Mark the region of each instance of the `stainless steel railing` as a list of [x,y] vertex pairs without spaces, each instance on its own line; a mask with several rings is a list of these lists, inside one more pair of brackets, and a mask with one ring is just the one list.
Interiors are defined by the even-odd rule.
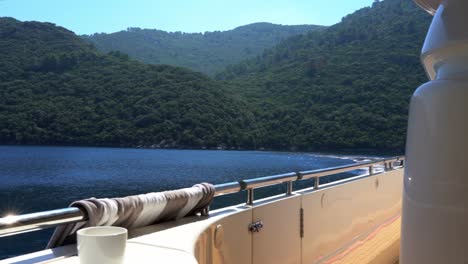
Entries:
[[[315,170],[288,173],[244,180],[215,185],[215,196],[225,195],[226,194],[235,193],[246,190],[247,192],[247,205],[252,205],[254,201],[254,189],[283,183],[287,183],[286,195],[291,195],[293,192],[293,182],[301,180],[314,179],[314,189],[320,189],[320,178],[323,177],[365,168],[369,168],[369,175],[374,175],[374,166],[383,165],[384,170],[394,169],[394,165],[404,167],[404,156],[400,156],[376,161],[366,162],[362,162],[354,164]],[[0,237],[7,236],[49,228],[62,224],[73,223],[87,220],[85,213],[77,208],[71,207],[67,208],[47,211],[14,216],[7,216],[0,219]],[[353,181],[353,178],[348,179]]]

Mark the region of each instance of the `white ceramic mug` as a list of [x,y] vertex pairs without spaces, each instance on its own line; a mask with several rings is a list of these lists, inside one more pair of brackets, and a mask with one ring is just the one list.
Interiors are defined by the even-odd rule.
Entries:
[[119,227],[107,226],[101,227],[92,227],[81,229],[77,231],[77,242],[78,256],[81,264],[120,264],[124,263],[124,258],[127,239],[127,229]]

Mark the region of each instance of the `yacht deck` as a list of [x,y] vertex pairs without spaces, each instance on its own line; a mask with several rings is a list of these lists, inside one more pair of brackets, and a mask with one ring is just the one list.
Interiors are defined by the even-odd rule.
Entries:
[[[388,252],[394,252],[399,250],[400,242],[401,217],[397,217],[390,220],[368,234],[354,242],[354,243],[345,250],[331,259],[323,263],[345,264],[380,263],[386,263],[384,260],[393,258],[391,256],[387,256]],[[395,263],[398,263],[396,256],[392,256],[395,258]]]
[[[404,165],[401,158],[307,172],[300,174],[286,174],[244,181],[241,185],[248,191],[247,203],[224,208],[210,212],[208,216],[195,216],[145,227],[129,231],[128,250],[126,254],[129,263],[145,263],[157,259],[158,263],[243,264],[295,264],[306,263],[329,264],[366,264],[396,264],[399,257],[401,199]],[[63,264],[78,263],[75,244],[65,247],[46,250],[1,261],[0,263],[44,263]],[[269,185],[287,183],[287,193],[254,201],[253,189]],[[320,185],[318,179],[327,175],[359,169],[369,167],[369,173],[338,181]],[[295,177],[299,180],[308,177],[315,179],[313,187],[293,192],[290,188]],[[24,230],[29,226],[16,226],[6,223],[2,232]],[[234,191],[232,184],[224,184],[217,187],[219,192]],[[259,230],[253,231],[248,226],[261,221],[263,225]]]

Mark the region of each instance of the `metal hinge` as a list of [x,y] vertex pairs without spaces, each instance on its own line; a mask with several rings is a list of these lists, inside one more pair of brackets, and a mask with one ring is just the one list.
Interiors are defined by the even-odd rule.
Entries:
[[255,222],[254,222],[250,224],[249,225],[249,231],[254,233],[259,232],[260,232],[260,231],[263,227],[263,221],[257,221]]
[[302,208],[300,208],[300,237],[303,238],[304,236],[304,209]]

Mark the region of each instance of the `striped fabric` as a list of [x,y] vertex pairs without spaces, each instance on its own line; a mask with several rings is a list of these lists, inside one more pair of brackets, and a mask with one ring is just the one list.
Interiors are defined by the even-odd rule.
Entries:
[[119,198],[106,198],[100,199],[92,198],[73,202],[70,206],[79,208],[86,213],[89,221],[62,225],[56,228],[46,248],[54,248],[62,245],[76,242],[76,231],[81,228],[96,226],[117,226],[124,227],[128,229],[147,226],[161,222],[179,219],[185,216],[194,215],[200,212],[209,206],[213,199],[215,191],[214,185],[207,183],[203,183],[192,186],[194,187],[170,191],[144,194]]

